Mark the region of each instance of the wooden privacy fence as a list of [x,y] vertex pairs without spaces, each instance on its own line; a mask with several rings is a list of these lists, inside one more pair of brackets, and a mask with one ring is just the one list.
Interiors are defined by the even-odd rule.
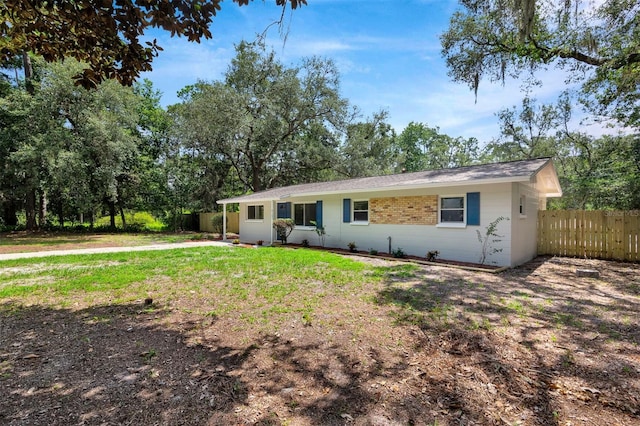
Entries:
[[610,211],[548,210],[538,212],[538,255],[552,255],[635,261],[640,261],[640,210],[628,211]]
[[[213,226],[211,221],[213,216],[218,213],[199,213],[199,225],[200,231],[205,232],[213,232]],[[227,233],[239,233],[239,212],[227,212]]]

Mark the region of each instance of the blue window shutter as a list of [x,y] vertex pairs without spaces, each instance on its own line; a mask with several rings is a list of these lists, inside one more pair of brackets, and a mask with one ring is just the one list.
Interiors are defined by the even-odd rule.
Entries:
[[290,201],[285,203],[277,203],[277,218],[288,219],[292,218],[291,217],[291,205]]
[[467,225],[471,225],[480,226],[480,192],[468,192],[467,195]]
[[347,198],[343,199],[343,223],[347,223],[351,222],[351,199]]
[[321,228],[323,225],[323,213],[322,209],[323,205],[323,201],[322,200],[318,200],[317,202],[316,200],[316,216],[315,220],[316,224],[316,227]]

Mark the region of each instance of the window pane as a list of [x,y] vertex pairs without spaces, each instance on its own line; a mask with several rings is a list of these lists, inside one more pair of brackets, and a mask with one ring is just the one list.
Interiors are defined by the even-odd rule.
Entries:
[[294,207],[294,222],[296,226],[303,226],[304,224],[304,205],[302,204],[295,204]]
[[368,211],[354,211],[354,221],[368,221]]
[[248,216],[247,216],[249,220],[255,219],[255,206],[248,206]]
[[264,219],[264,206],[262,205],[258,206],[257,206],[256,219]]
[[441,210],[441,222],[463,222],[463,210]]
[[441,208],[444,209],[461,209],[465,206],[464,205],[463,197],[453,197],[449,198],[441,198]]
[[310,204],[304,204],[305,215],[305,219],[304,222],[305,226],[312,226],[314,225],[310,222],[316,220],[316,206],[315,202]]
[[353,209],[356,210],[368,210],[368,201],[354,201],[353,205]]

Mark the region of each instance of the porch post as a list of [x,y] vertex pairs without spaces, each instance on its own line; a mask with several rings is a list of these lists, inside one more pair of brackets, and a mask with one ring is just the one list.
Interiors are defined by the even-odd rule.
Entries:
[[270,232],[270,245],[273,245],[274,240],[273,238],[274,236],[273,223],[275,219],[275,211],[276,205],[274,200],[272,200],[271,203],[271,217]]
[[226,203],[224,203],[223,206],[223,241],[227,242],[227,220],[226,209],[227,211]]

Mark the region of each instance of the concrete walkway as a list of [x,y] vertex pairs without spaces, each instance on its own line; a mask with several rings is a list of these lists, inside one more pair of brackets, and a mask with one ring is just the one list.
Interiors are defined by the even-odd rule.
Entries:
[[142,246],[114,247],[104,247],[80,249],[60,250],[0,254],[0,261],[7,260],[27,258],[33,258],[54,256],[73,255],[108,253],[144,251],[168,250],[182,248],[202,247],[213,246],[223,246],[228,247],[232,245],[230,242],[216,241],[192,241],[194,242],[172,243],[158,244]]

